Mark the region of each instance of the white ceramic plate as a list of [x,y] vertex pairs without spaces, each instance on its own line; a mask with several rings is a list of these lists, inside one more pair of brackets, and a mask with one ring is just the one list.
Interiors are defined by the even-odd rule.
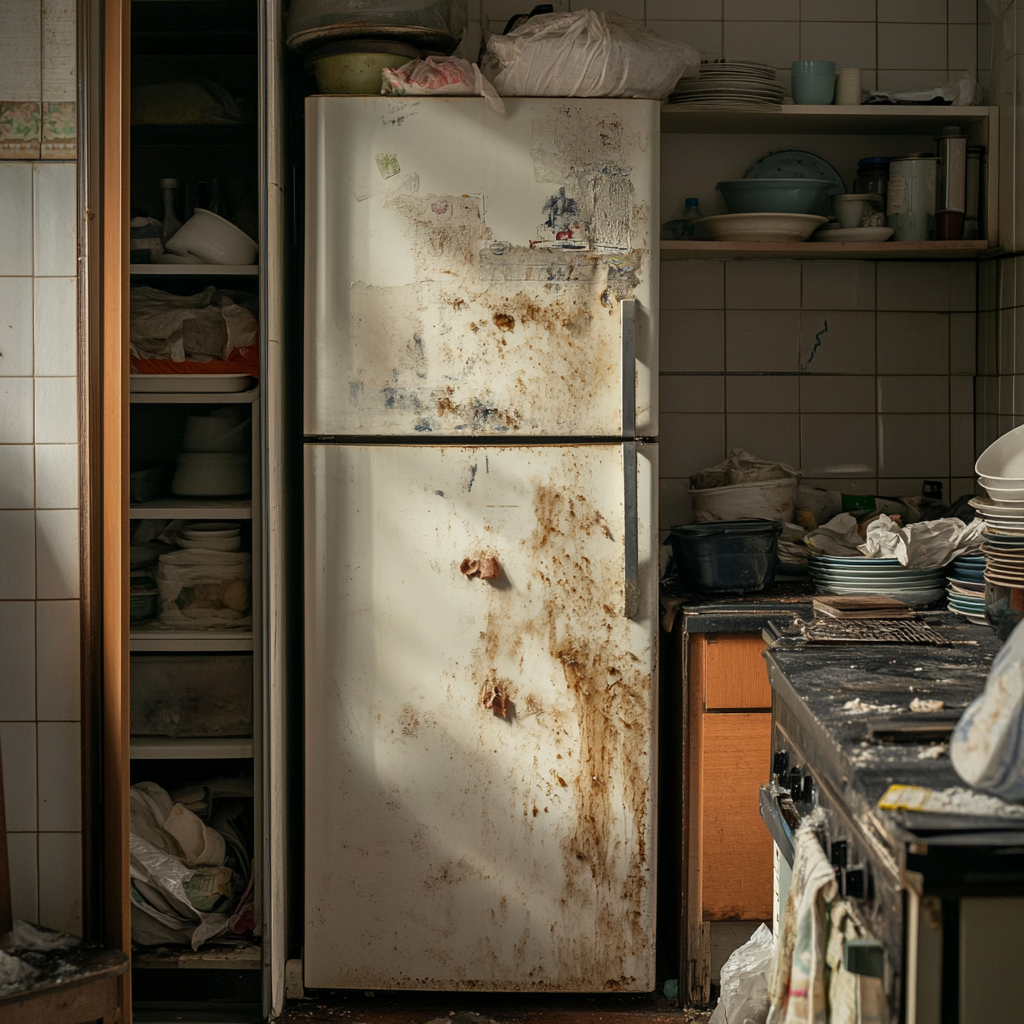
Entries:
[[715,241],[806,241],[816,228],[826,222],[826,218],[807,214],[765,213],[743,213],[720,215],[700,218],[693,223],[701,225],[707,237]]
[[894,232],[895,228],[887,227],[861,227],[859,228],[827,228],[819,230],[813,237],[811,241],[822,242],[880,242],[888,240]]
[[206,393],[232,393],[247,390],[253,378],[246,374],[186,374],[130,374],[130,391],[137,393],[185,393],[189,392]]

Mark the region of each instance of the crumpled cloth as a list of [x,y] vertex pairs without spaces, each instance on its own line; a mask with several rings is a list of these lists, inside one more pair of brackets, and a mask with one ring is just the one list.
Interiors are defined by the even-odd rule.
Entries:
[[860,547],[862,539],[858,531],[857,521],[851,513],[841,513],[806,535],[805,542],[812,553],[856,557],[861,554]]
[[825,959],[831,971],[829,990],[829,1024],[890,1024],[889,1008],[882,981],[878,978],[850,973],[844,966],[845,941],[872,937],[864,929],[857,918],[851,904],[841,899],[833,903],[831,909],[831,930]]
[[725,460],[690,476],[691,489],[700,490],[738,484],[800,477],[800,472],[787,464],[759,458],[740,448],[732,448]]
[[939,519],[900,526],[884,514],[868,524],[864,543],[859,545],[859,551],[869,558],[897,558],[901,565],[912,568],[928,568],[944,566],[956,558],[981,547],[985,525],[983,520],[976,519],[966,524],[958,519]]
[[826,992],[825,905],[836,898],[838,890],[833,869],[822,848],[816,829],[824,814],[819,810],[807,816],[795,834],[795,855],[782,935],[776,946],[769,978],[769,993],[771,1005],[766,1024],[827,1024]]

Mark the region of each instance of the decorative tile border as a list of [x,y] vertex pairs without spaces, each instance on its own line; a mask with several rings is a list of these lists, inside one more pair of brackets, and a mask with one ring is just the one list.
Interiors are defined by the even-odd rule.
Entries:
[[0,101],[0,159],[15,160],[72,160],[77,158],[77,104],[73,101],[50,102],[18,101]]

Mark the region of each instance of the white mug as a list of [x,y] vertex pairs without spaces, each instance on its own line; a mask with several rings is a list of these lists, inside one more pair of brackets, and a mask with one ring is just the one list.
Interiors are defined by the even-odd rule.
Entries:
[[835,105],[860,105],[862,101],[862,74],[860,68],[842,68],[838,71],[835,94]]

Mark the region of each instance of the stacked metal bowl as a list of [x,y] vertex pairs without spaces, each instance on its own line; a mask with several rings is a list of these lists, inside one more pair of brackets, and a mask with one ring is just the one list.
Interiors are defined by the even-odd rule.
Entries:
[[902,566],[896,558],[876,558],[811,555],[809,559],[809,573],[818,590],[826,594],[845,595],[867,594],[888,596],[916,607],[928,605],[940,599],[946,592],[946,571],[944,567],[921,569],[913,569]]

